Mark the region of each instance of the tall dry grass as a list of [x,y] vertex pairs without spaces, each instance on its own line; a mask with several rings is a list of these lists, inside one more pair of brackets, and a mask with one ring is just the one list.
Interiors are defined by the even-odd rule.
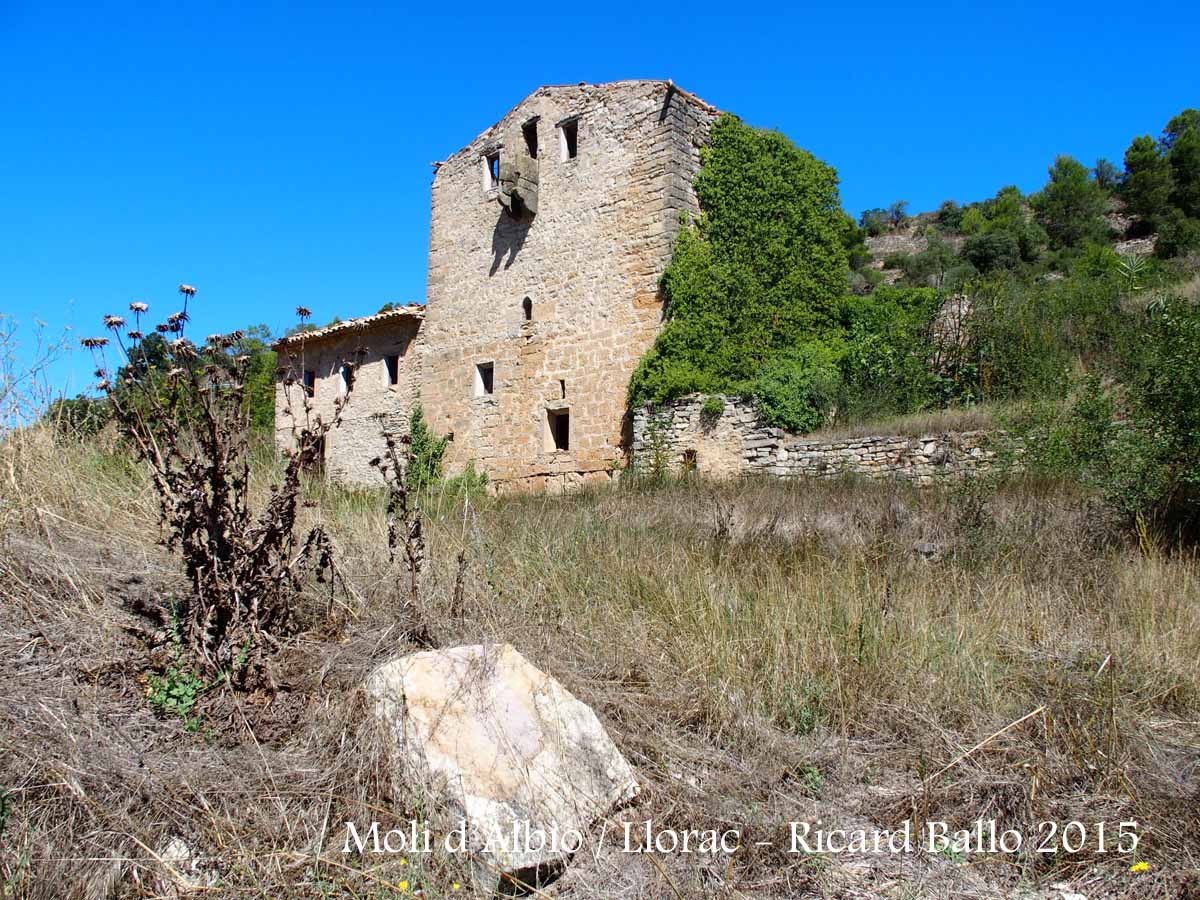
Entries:
[[[968,823],[980,815],[1020,828],[1045,818],[1143,822],[1142,855],[1161,869],[1165,897],[1197,866],[1200,749],[1200,567],[1190,550],[1143,545],[1119,532],[1096,501],[1069,485],[1032,481],[949,485],[927,489],[880,482],[749,480],[719,484],[699,482],[635,483],[568,496],[459,497],[435,494],[424,499],[430,562],[421,613],[439,644],[509,641],[597,709],[646,787],[636,816],[680,828],[737,822],[752,836],[776,837],[788,818],[815,815],[892,827],[910,816]],[[313,483],[305,515],[329,528],[347,586],[334,598],[323,585],[303,601],[307,628],[280,662],[279,678],[306,712],[290,720],[212,737],[246,769],[222,786],[219,764],[189,770],[190,837],[237,860],[225,881],[250,896],[284,896],[298,877],[281,862],[297,852],[345,897],[365,884],[321,859],[317,838],[327,817],[399,806],[370,754],[354,749],[356,688],[375,663],[405,649],[396,621],[405,601],[403,570],[387,562],[384,495]],[[155,507],[144,475],[114,447],[76,443],[36,428],[6,441],[3,501],[16,513],[8,532],[12,573],[41,572],[31,612],[10,611],[0,636],[15,649],[35,618],[57,644],[69,635],[89,649],[84,662],[63,654],[56,696],[124,644],[98,640],[106,621],[122,621],[115,581],[131,570],[166,591],[174,575],[170,558],[155,550]],[[805,861],[752,850],[729,864],[722,895],[691,860],[675,860],[669,878],[683,896],[840,896],[837,867],[815,869]],[[989,872],[991,889],[1095,868],[1101,883],[1088,896],[1122,896],[1129,860],[1085,854],[1074,859],[1032,856]],[[580,888],[587,896],[672,896],[664,882],[622,868]],[[36,607],[73,589],[89,604],[83,617]],[[275,464],[264,445],[255,472],[255,491],[267,492]],[[469,566],[460,609],[453,609],[458,554],[465,548]],[[166,756],[212,763],[212,751],[183,742]],[[79,803],[60,793],[28,803],[26,822],[37,822],[37,803]],[[87,546],[109,555],[89,570]],[[49,738],[38,759],[57,759]],[[380,862],[369,877],[395,875]]]

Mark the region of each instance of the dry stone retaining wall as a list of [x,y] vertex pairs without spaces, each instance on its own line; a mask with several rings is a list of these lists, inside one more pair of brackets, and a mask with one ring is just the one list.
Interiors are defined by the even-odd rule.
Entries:
[[699,473],[715,477],[757,473],[785,477],[829,477],[852,474],[874,477],[897,477],[925,484],[940,478],[977,475],[995,469],[1000,463],[993,433],[978,431],[909,436],[893,435],[828,439],[799,437],[765,425],[752,404],[743,400],[721,397],[724,410],[714,416],[704,413],[704,397],[689,397],[655,410],[646,407],[634,413],[632,462],[639,471],[696,469]]

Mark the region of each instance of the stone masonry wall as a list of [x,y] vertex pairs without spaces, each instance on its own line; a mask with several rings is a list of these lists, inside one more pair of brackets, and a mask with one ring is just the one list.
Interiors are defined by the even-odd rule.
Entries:
[[[309,415],[329,421],[333,417],[335,404],[343,389],[341,368],[344,362],[358,360],[350,401],[344,408],[341,425],[327,434],[324,458],[325,470],[331,480],[353,486],[381,486],[380,476],[367,463],[384,451],[382,428],[398,434],[407,431],[409,416],[418,391],[420,364],[419,315],[396,315],[361,329],[352,329],[276,346],[278,365],[294,370],[297,383],[288,388],[277,378],[275,442],[280,449],[293,446],[292,421],[287,412],[288,406],[301,420],[304,415],[304,394],[299,380],[304,370],[312,371],[316,377]],[[397,384],[391,386],[384,357],[399,354]]]
[[[631,373],[656,336],[663,316],[658,282],[672,252],[682,213],[698,214],[692,183],[716,110],[667,82],[638,81],[540,88],[462,150],[439,165],[433,184],[428,278],[420,398],[434,431],[454,435],[445,460],[451,475],[473,460],[500,489],[555,489],[610,477],[624,453],[625,394]],[[569,449],[556,450],[549,423],[552,413],[569,413]],[[481,363],[493,366],[493,392],[482,391],[475,371]],[[577,128],[577,156],[568,158],[564,128]],[[492,186],[489,158],[498,153],[501,176]],[[528,135],[536,133],[537,157],[529,157]],[[523,302],[528,297],[532,315],[526,321]]]
[[1000,463],[989,432],[957,432],[917,436],[873,436],[830,440],[799,437],[765,425],[750,402],[722,397],[723,411],[714,417],[703,414],[704,397],[689,397],[656,410],[643,408],[634,415],[633,464],[643,472],[657,467],[676,472],[690,467],[702,474],[718,477],[759,473],[785,477],[829,477],[852,474],[874,477],[897,477],[925,484],[940,478],[970,476],[994,469]]

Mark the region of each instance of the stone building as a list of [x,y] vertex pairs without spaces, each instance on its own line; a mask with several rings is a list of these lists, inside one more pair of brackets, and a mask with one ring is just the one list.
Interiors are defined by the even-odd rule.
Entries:
[[[692,183],[717,110],[669,82],[646,80],[540,87],[464,148],[437,165],[433,184],[427,298],[423,316],[414,307],[344,324],[280,344],[291,353],[302,343],[317,354],[315,400],[336,395],[348,353],[367,351],[343,424],[324,451],[329,475],[348,481],[373,480],[366,463],[378,441],[380,414],[400,422],[418,396],[434,431],[452,436],[445,461],[451,475],[472,460],[498,487],[516,489],[560,488],[608,478],[629,449],[631,434],[624,398],[631,373],[658,333],[663,310],[658,286],[684,216],[699,213]],[[378,368],[402,346],[397,379],[381,392]],[[285,444],[290,434],[281,386],[277,411],[277,440]],[[359,395],[359,385],[372,388],[370,397]]]
[[403,432],[419,388],[421,324],[426,310],[422,306],[411,305],[283,338],[275,344],[278,366],[292,372],[297,382],[289,389],[279,380],[276,386],[276,446],[285,447],[292,443],[293,416],[302,423],[305,415],[331,422],[338,402],[352,386],[350,401],[344,405],[341,426],[328,432],[322,452],[324,470],[331,479],[348,484],[379,483],[379,476],[368,463],[383,450],[383,431]]

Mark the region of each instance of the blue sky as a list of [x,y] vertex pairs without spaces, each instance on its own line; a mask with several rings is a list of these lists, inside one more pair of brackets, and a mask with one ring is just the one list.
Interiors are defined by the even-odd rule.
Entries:
[[[947,199],[978,200],[1013,182],[1028,192],[1040,186],[1055,154],[1071,153],[1090,165],[1101,155],[1118,161],[1133,134],[1156,133],[1181,108],[1200,105],[1200,74],[1194,61],[1200,25],[1198,4],[1087,2],[1003,7],[973,4],[802,7],[794,4],[478,4],[437,16],[437,3],[415,7],[279,4],[94,4],[72,7],[27,0],[0,0],[0,309],[28,327],[38,318],[53,332],[93,333],[101,315],[144,299],[162,313],[175,308],[174,286],[183,280],[198,286],[195,329],[201,334],[261,322],[282,330],[298,303],[313,308],[317,321],[372,312],[385,302],[424,298],[431,161],[449,156],[540,84],[664,77],[756,125],[776,127],[838,169],[849,212],[906,198],[916,211]],[[91,364],[79,353],[53,370],[56,382],[70,392],[87,387]],[[554,7],[605,11],[548,17]]]

